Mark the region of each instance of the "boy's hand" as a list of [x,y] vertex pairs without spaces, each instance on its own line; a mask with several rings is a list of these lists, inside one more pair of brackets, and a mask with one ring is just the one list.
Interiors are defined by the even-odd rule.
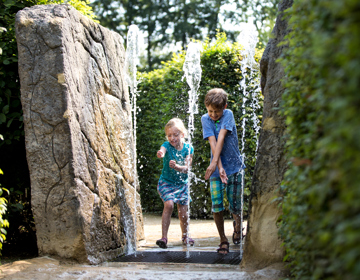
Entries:
[[205,180],[208,180],[212,174],[213,174],[216,169],[216,164],[217,163],[211,162],[210,166],[207,168],[205,176]]
[[164,157],[164,153],[160,150],[158,150],[157,153],[157,157],[159,158],[163,158]]
[[176,165],[176,161],[172,160],[170,160],[169,165],[169,167],[175,169]]
[[225,168],[220,168],[219,171],[220,178],[222,182],[222,183],[227,184],[228,178],[226,173],[224,169]]

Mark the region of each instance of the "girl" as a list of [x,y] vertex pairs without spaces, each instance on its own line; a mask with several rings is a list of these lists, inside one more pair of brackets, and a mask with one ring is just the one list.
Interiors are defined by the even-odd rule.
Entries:
[[182,121],[177,118],[172,118],[165,126],[165,132],[167,140],[161,147],[157,154],[157,158],[163,158],[163,167],[157,188],[159,195],[164,203],[164,207],[162,215],[162,238],[156,241],[156,244],[161,248],[167,248],[167,236],[174,205],[175,202],[177,205],[182,235],[182,241],[184,245],[188,244],[193,247],[195,241],[189,237],[187,232],[188,228],[188,211],[189,197],[187,185],[188,179],[188,174],[187,174],[192,162],[193,152],[193,147],[184,142],[184,138],[187,134],[187,131]]

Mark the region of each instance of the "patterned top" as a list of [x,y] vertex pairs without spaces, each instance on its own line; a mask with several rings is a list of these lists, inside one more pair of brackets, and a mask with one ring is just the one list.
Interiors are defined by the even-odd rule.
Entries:
[[[162,173],[159,179],[168,183],[178,185],[187,184],[188,180],[188,174],[179,172],[174,169],[169,167],[170,160],[175,160],[178,165],[185,166],[185,162],[186,158],[189,154],[189,149],[190,145],[188,143],[184,143],[183,148],[180,152],[172,146],[167,140],[166,142],[162,144],[162,147],[165,147],[166,151],[165,155],[163,159],[163,166]],[[192,145],[190,149],[190,154],[195,153]]]

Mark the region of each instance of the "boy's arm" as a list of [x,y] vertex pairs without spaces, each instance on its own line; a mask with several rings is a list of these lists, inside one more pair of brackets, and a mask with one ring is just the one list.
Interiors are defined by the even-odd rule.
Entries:
[[219,174],[221,179],[223,183],[227,183],[227,178],[225,170],[223,168],[220,157],[221,152],[224,144],[224,140],[227,133],[227,129],[221,129],[219,133],[218,140],[217,142],[215,136],[211,136],[207,139],[209,139],[210,146],[212,151],[213,157],[212,161],[210,165],[207,169],[205,176],[206,181],[207,180],[215,170],[217,165],[219,169]]
[[187,173],[189,169],[189,168],[192,164],[193,154],[186,156],[186,161],[184,166],[179,165],[173,160],[172,159],[169,163],[170,168],[172,168],[179,172],[183,173]]

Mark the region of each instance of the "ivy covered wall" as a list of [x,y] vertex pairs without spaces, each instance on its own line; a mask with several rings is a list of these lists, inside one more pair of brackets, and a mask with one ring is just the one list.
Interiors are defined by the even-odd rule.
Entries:
[[284,82],[286,89],[282,103],[282,114],[286,117],[287,131],[287,152],[290,166],[286,173],[282,188],[286,194],[283,203],[283,216],[280,231],[287,252],[286,259],[290,264],[293,276],[297,279],[360,279],[360,171],[360,119],[359,115],[360,101],[360,2],[351,0],[328,0],[306,1],[294,0],[293,5],[287,13],[290,26],[292,31],[287,38],[288,47],[281,61],[285,69],[286,76]]

